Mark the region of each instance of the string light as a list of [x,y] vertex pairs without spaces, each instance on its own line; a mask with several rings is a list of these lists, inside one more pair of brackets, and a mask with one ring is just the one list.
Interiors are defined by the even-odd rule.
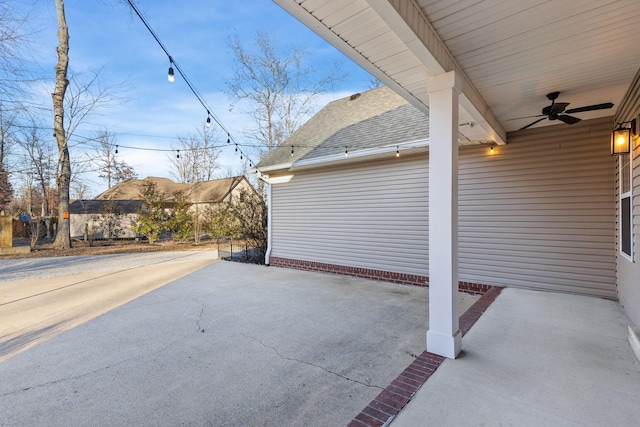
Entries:
[[[211,113],[211,110],[200,94],[182,70],[178,63],[176,63],[162,42],[133,2],[132,0],[127,0],[127,2],[165,53],[170,61],[168,80],[171,82],[175,81],[174,70],[178,72],[189,88],[207,112],[207,127],[209,127],[212,119],[217,123],[220,128],[228,134],[228,145],[233,138],[228,131],[215,114]],[[236,148],[236,152],[240,151],[241,159],[243,159],[244,153],[242,150],[238,150],[238,144],[234,141]]]
[[168,80],[171,84],[172,83],[175,81],[174,70],[172,66],[173,65],[173,61],[171,57],[172,56],[169,56],[170,64],[170,66],[168,70]]
[[179,159],[180,157],[180,150],[177,150],[176,153],[176,158]]
[[345,148],[345,157],[348,157],[348,150],[346,145]]
[[291,155],[293,158],[294,154],[294,147],[295,146],[291,145]]
[[115,154],[118,154],[118,145],[116,145],[115,148]]
[[396,155],[396,157],[399,157],[400,155],[399,150],[399,146],[397,146]]

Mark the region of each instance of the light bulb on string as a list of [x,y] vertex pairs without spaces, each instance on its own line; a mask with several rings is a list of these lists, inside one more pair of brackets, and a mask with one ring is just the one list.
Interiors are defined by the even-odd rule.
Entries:
[[294,154],[294,147],[292,144],[291,149],[291,155],[293,158]]
[[173,64],[172,58],[170,56],[169,58],[170,62],[170,66],[168,70],[168,80],[171,84],[172,83],[175,81],[174,70],[172,66]]
[[115,154],[118,154],[118,145],[116,145],[115,148]]
[[177,150],[176,153],[176,158],[179,159],[180,157],[180,150]]
[[399,157],[400,155],[399,150],[399,146],[397,146],[396,155],[396,157]]
[[227,144],[230,144],[230,135],[228,132],[228,135]]
[[345,145],[345,157],[348,157],[348,149]]
[[211,120],[210,113],[208,110],[207,112],[206,127],[209,128],[211,127]]
[[238,152],[238,148],[236,144],[235,148],[235,152]]

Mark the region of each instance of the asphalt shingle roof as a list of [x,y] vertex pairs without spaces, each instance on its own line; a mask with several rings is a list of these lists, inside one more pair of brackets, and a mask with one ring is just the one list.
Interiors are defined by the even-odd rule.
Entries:
[[130,180],[119,183],[96,197],[97,200],[105,200],[109,199],[124,200],[141,200],[140,192],[144,183],[150,181],[156,183],[158,191],[164,195],[165,201],[170,202],[174,201],[174,193],[181,190],[188,200],[193,203],[206,201],[207,202],[221,202],[241,181],[247,179],[242,176],[233,177],[201,182],[196,184],[176,183],[167,178],[153,177],[148,177],[143,180]]
[[[304,160],[344,153],[346,148],[350,151],[396,145],[405,142],[428,138],[428,117],[388,87],[383,87],[330,102],[259,163],[257,168],[293,163],[299,160]],[[291,152],[293,144],[293,157]]]

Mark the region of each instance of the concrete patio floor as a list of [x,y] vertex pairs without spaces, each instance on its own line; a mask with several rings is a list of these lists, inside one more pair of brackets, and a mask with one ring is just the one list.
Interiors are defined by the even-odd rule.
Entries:
[[457,360],[445,360],[392,422],[393,427],[416,426],[640,426],[640,364],[628,343],[627,326],[631,323],[617,302],[590,297],[506,288],[463,339],[463,352]]
[[[431,357],[424,349],[428,301],[428,289],[332,275],[218,261],[0,363],[0,425],[86,425],[345,426],[466,426],[489,425],[539,426],[636,426],[640,417],[640,366],[627,341],[628,319],[617,302],[597,298],[505,288],[474,325],[466,319],[479,315],[478,304],[464,316],[463,354],[456,360],[438,361],[436,370],[429,366]],[[396,416],[370,410],[379,399],[399,397],[398,379],[423,364],[427,379]],[[461,313],[478,299],[460,294]]]
[[[428,289],[323,274],[219,261],[26,350],[0,363],[0,426],[136,425],[297,426],[303,425],[344,426],[423,351],[427,325]],[[461,312],[478,298],[460,294]]]

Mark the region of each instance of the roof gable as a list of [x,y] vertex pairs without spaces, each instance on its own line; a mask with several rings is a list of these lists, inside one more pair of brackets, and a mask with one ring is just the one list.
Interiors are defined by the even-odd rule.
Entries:
[[247,181],[244,176],[232,177],[194,183],[190,184],[182,183],[176,183],[167,178],[153,177],[148,177],[142,180],[129,180],[119,183],[96,197],[96,200],[105,200],[109,199],[122,200],[141,200],[140,192],[143,186],[146,182],[154,182],[159,192],[163,194],[166,202],[174,202],[174,192],[181,191],[190,203],[205,202],[219,202],[224,200],[242,181]]

